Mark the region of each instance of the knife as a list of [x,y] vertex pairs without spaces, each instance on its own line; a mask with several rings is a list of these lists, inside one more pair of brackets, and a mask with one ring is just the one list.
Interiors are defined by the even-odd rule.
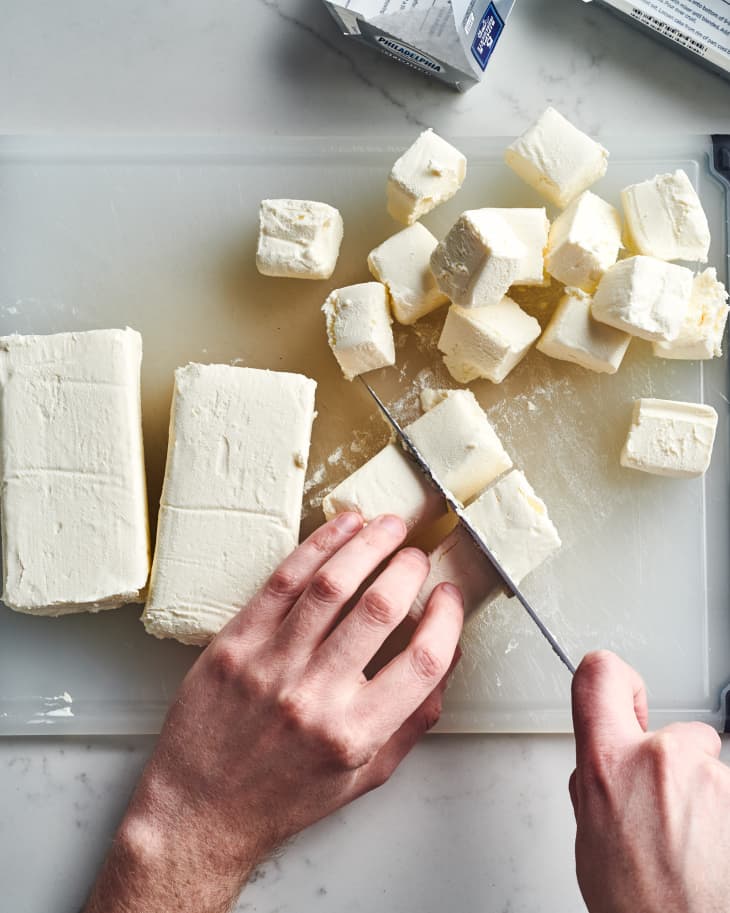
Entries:
[[573,676],[575,672],[575,666],[556,638],[492,552],[481,534],[471,522],[466,514],[462,505],[440,481],[407,433],[371,386],[360,376],[361,381],[394,431],[407,453],[443,498],[456,516],[461,526],[488,560],[500,578],[509,595],[514,596],[522,606],[550,645],[552,649]]

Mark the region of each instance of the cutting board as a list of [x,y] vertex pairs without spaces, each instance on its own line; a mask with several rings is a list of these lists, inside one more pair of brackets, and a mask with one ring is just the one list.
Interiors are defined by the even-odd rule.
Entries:
[[[398,228],[385,212],[384,185],[390,165],[412,136],[381,141],[274,139],[0,139],[0,334],[131,325],[144,336],[143,411],[150,502],[154,518],[161,485],[173,369],[189,361],[222,362],[302,372],[318,380],[317,409],[303,512],[303,535],[321,522],[321,496],[386,443],[387,431],[361,387],[344,381],[327,347],[320,307],[330,288],[368,279],[365,259],[369,250]],[[616,377],[596,375],[532,352],[501,386],[481,381],[471,385],[510,453],[547,504],[565,545],[558,554],[525,581],[525,590],[574,658],[598,646],[614,649],[640,669],[648,684],[654,723],[693,718],[721,724],[719,693],[730,677],[730,613],[728,609],[728,380],[726,359],[704,364],[660,361],[637,339]],[[20,616],[0,605],[0,733],[116,733],[157,731],[177,684],[197,655],[197,650],[146,636],[136,608],[53,620]],[[568,675],[513,600],[502,599],[466,625],[463,660],[447,699],[441,731],[558,731],[570,728]],[[622,470],[617,460],[635,397],[653,396],[709,402],[721,415],[712,466],[702,480],[674,481]],[[336,274],[326,283],[259,277],[254,265],[258,202],[266,196],[313,198],[338,206],[345,220],[345,237]],[[606,139],[612,154],[608,175],[594,189],[616,204],[621,186],[682,166],[700,191],[713,231],[711,262],[725,279],[725,194],[708,170],[709,138]],[[398,366],[369,376],[403,421],[418,416],[418,392],[426,386],[454,386],[435,349],[444,311],[410,328],[396,327]],[[506,139],[455,140],[469,158],[469,174],[460,194],[423,221],[440,237],[464,208],[543,204],[501,163]],[[543,322],[560,291],[558,286],[515,296]]]

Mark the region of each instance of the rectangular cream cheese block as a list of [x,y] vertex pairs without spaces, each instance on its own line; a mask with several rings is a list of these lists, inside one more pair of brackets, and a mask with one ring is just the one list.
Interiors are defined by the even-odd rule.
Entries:
[[440,289],[453,303],[466,307],[483,307],[499,302],[520,273],[528,251],[504,218],[494,210],[480,209],[464,212],[435,249],[431,258],[431,268]]
[[191,644],[205,644],[239,611],[298,542],[303,486],[309,451],[316,383],[303,375],[220,365],[191,364],[176,370],[168,450],[149,596],[142,619],[148,632],[158,637],[169,637]]
[[450,308],[438,343],[445,364],[454,379],[461,383],[468,383],[478,378],[485,378],[495,383],[500,383],[526,355],[533,342],[539,337],[541,330],[538,321],[524,311],[511,299],[505,296],[499,303],[483,308],[463,308],[453,304]]
[[[438,479],[461,501],[468,501],[494,479],[511,467],[512,462],[476,399],[470,391],[456,390],[437,403],[406,429],[413,442],[431,466]],[[357,510],[368,522],[383,513],[395,513],[403,518],[410,530],[446,512],[443,501],[398,443],[392,443],[339,484],[322,502],[326,518],[347,510]]]
[[606,173],[608,160],[607,150],[573,125],[552,107],[548,107],[533,125],[505,150],[505,161],[524,181],[556,205],[563,208]]
[[505,220],[516,236],[526,249],[526,254],[521,263],[511,285],[545,286],[549,284],[549,279],[545,276],[544,257],[548,242],[548,236],[550,225],[545,208],[495,208],[489,209]]
[[[544,504],[520,470],[512,470],[482,493],[465,511],[469,520],[480,533],[493,554],[513,581],[517,585],[561,546],[561,540]],[[411,612],[416,618],[421,615],[434,587],[441,582],[451,582],[461,589],[464,598],[465,614],[469,614],[485,606],[502,592],[501,580],[486,557],[482,554],[465,531],[458,525],[430,555],[431,571]]]
[[41,336],[10,336],[0,339],[2,494],[1,500],[4,592],[3,602],[16,611],[49,616],[114,608],[127,603],[143,601],[149,568],[149,540],[140,397],[141,335],[135,331],[114,329]]
[[387,182],[387,205],[389,214],[397,221],[410,225],[442,203],[450,199],[460,189],[466,174],[466,157],[431,129],[426,129],[415,141],[394,163]]
[[635,256],[621,261],[608,269],[601,279],[593,298],[592,313],[596,320],[650,341],[662,341],[671,342],[677,338],[688,313],[694,275],[689,269],[651,257]]
[[579,289],[567,288],[536,346],[538,350],[550,357],[580,365],[585,368],[600,373],[614,374],[620,366],[631,339],[629,334],[595,320],[591,313],[592,297]]
[[718,418],[716,411],[709,405],[645,398],[635,401],[629,433],[620,457],[621,466],[654,474],[676,478],[690,478],[703,475],[710,464]]
[[258,272],[269,277],[299,278],[316,280],[330,278],[335,268],[343,235],[343,220],[338,210],[328,204],[315,201],[286,199],[270,199],[261,201],[259,218],[260,222],[256,261]]
[[438,241],[422,223],[418,222],[396,233],[370,252],[368,256],[368,267],[374,278],[385,285],[388,291],[393,315],[401,324],[409,325],[447,302],[448,298],[439,289],[430,268],[430,259]]
[[728,315],[728,294],[723,283],[718,280],[716,270],[711,267],[694,276],[688,312],[677,337],[673,342],[655,342],[653,346],[655,355],[668,359],[704,360],[722,356],[722,342]]
[[636,252],[666,260],[707,261],[711,239],[707,218],[699,198],[686,173],[680,169],[672,173],[660,174],[647,181],[626,187],[621,194],[630,244]]
[[326,322],[326,327],[329,344],[347,380],[366,372],[395,364],[395,347],[386,287],[379,282],[367,282],[333,290],[322,307]]
[[605,271],[616,262],[621,244],[621,221],[618,211],[608,203],[590,191],[585,191],[570,204],[553,223],[550,232],[545,264],[548,273],[567,286],[579,288],[588,292],[593,291]]

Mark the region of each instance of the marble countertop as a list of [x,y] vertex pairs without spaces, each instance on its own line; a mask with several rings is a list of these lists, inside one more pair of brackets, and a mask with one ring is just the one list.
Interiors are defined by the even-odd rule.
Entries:
[[[405,132],[426,124],[450,136],[518,133],[550,102],[597,136],[623,133],[730,132],[730,84],[698,67],[592,5],[573,0],[519,0],[483,84],[461,96],[343,39],[317,0],[222,0],[143,3],[138,0],[70,0],[62,5],[36,0],[0,0],[0,133],[227,133],[311,135]],[[485,910],[508,913],[558,909],[565,913],[583,910],[572,869],[573,820],[566,789],[574,749],[568,736],[438,737],[422,742],[388,785],[301,836],[260,869],[242,897],[237,910],[338,912],[381,909],[394,913]],[[3,910],[14,913],[73,913],[79,909],[153,741],[146,737],[83,740],[38,738],[0,740],[0,840]]]

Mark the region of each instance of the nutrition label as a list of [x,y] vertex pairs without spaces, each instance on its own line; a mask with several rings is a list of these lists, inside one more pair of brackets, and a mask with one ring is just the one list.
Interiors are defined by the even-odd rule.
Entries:
[[730,0],[632,0],[601,0],[606,5],[612,7],[667,39],[730,73]]

